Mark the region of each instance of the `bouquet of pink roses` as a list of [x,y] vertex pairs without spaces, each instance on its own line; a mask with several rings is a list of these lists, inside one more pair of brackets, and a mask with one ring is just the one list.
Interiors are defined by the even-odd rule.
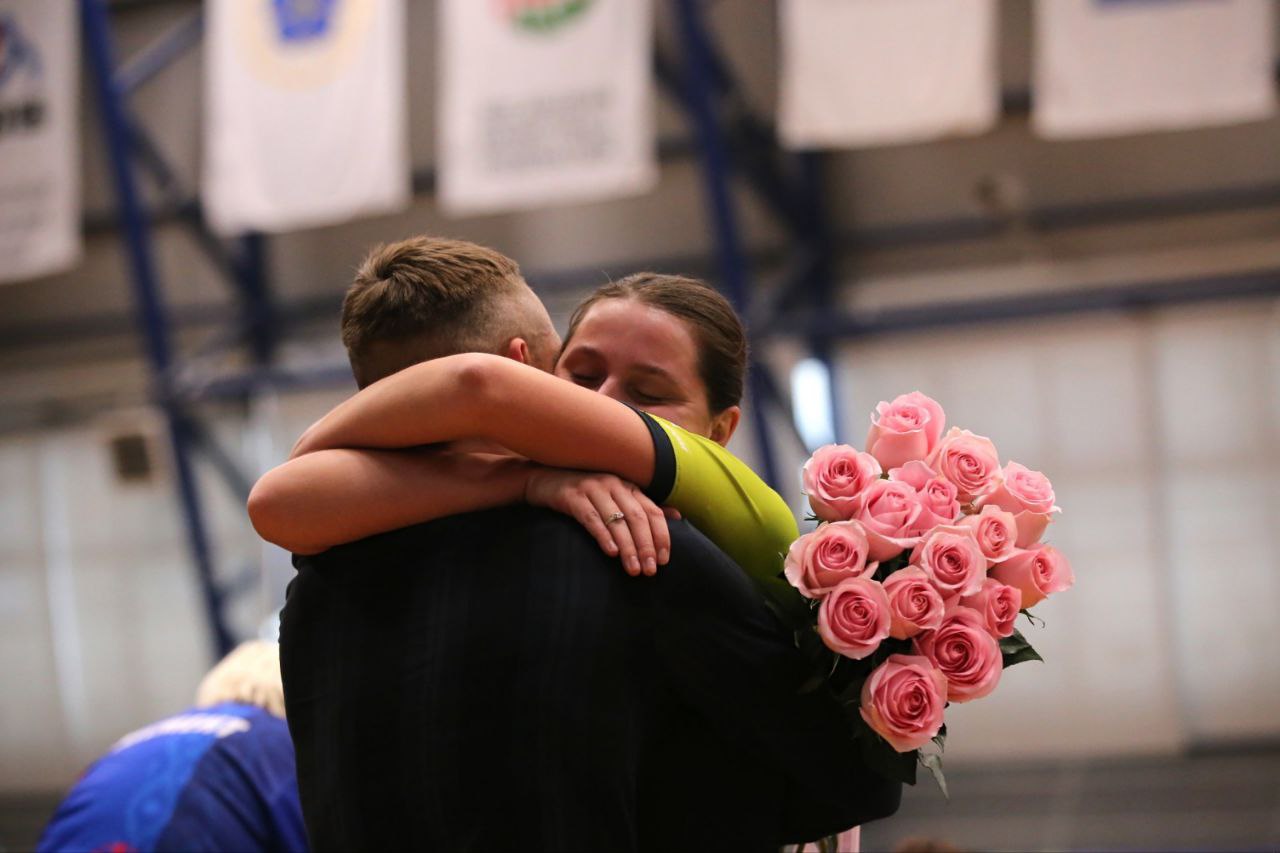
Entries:
[[[842,444],[819,448],[804,466],[804,489],[819,526],[793,543],[785,561],[785,577],[810,602],[813,629],[799,632],[802,648],[829,661],[828,684],[847,705],[868,763],[889,777],[914,784],[917,762],[927,767],[946,791],[939,760],[945,737],[944,710],[948,703],[980,699],[995,690],[1004,668],[1026,660],[1042,659],[1014,626],[1016,617],[1050,595],[1069,588],[1074,580],[1070,564],[1057,549],[1040,541],[1058,508],[1049,479],[1013,461],[1002,466],[991,440],[955,427],[944,434],[945,414],[938,403],[918,391],[878,404],[863,452]],[[932,741],[937,751],[923,750]]]

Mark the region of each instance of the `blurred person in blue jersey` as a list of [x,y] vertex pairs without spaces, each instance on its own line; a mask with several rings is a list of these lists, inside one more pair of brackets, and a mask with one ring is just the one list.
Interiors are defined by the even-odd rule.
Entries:
[[199,686],[194,707],[126,735],[86,770],[55,812],[38,843],[38,851],[258,851],[306,851],[307,845],[297,788],[293,748],[285,720],[277,643],[251,640],[239,646],[210,671]]

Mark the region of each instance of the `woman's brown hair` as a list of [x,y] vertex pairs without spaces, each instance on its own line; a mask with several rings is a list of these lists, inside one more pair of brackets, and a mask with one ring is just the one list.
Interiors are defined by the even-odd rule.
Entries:
[[568,346],[581,322],[595,304],[608,299],[630,299],[661,310],[687,322],[697,346],[700,375],[706,387],[710,412],[712,416],[740,403],[742,399],[748,358],[748,346],[744,326],[728,300],[704,282],[686,276],[641,272],[602,286],[577,307],[571,316],[564,344]]

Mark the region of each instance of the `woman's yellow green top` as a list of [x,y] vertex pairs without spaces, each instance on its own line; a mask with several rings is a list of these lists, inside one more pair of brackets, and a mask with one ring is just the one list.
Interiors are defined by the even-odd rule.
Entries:
[[658,504],[673,507],[739,565],[788,620],[805,617],[804,601],[782,575],[785,556],[792,542],[800,535],[796,520],[783,498],[741,461],[716,442],[646,413],[641,413],[653,436],[655,447],[655,472],[646,494]]

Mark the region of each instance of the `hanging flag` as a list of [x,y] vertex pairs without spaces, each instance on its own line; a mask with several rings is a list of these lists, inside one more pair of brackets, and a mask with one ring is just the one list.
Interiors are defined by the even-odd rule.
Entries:
[[906,143],[980,133],[992,128],[1000,114],[996,39],[996,0],[779,0],[781,46],[779,132],[784,145],[793,148],[834,148]]
[[230,234],[248,230],[287,231],[399,210],[408,205],[412,186],[406,139],[405,12],[403,0],[210,0],[206,4],[206,108],[203,186],[209,220],[218,232]]
[[74,0],[0,0],[0,281],[13,281],[59,272],[76,264],[81,252],[78,139],[78,22]]
[[1033,78],[1034,129],[1043,136],[1053,138],[1119,135],[1258,120],[1270,116],[1275,108],[1273,4],[1267,0],[1039,0],[1036,9]]
[[443,208],[451,214],[469,214],[584,201],[643,193],[655,186],[657,171],[652,112],[651,0],[442,0],[437,49],[441,58],[438,97],[438,197]]

